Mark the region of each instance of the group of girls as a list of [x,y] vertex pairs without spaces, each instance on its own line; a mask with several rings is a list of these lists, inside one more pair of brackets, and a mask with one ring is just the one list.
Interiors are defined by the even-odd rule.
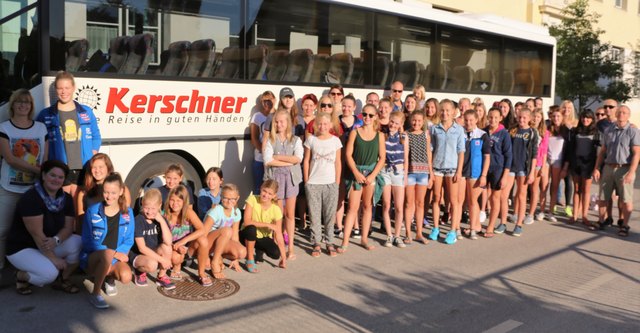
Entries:
[[[539,101],[533,100],[513,106],[507,98],[488,108],[479,97],[472,102],[464,97],[458,104],[448,100],[426,99],[424,91],[419,86],[405,99],[403,112],[392,112],[393,102],[387,98],[380,99],[378,105],[364,104],[359,115],[355,114],[356,100],[336,84],[317,103],[307,95],[302,99],[306,129],[304,135],[296,135],[292,130],[294,115],[282,101],[272,120],[276,135],[262,139],[262,144],[282,147],[275,155],[269,147],[270,162],[265,164],[268,175],[263,178],[275,180],[280,190],[277,194],[278,204],[284,212],[283,238],[288,245],[286,259],[293,260],[294,202],[300,189],[307,187],[306,200],[311,220],[312,257],[319,257],[324,241],[328,255],[346,252],[353,235],[367,251],[375,248],[369,239],[374,206],[382,199],[382,225],[386,233],[385,247],[404,247],[414,241],[424,243],[440,239],[440,222],[451,224],[443,238],[444,243],[453,244],[465,235],[474,240],[481,235],[488,238],[506,231],[509,219],[515,224],[511,232],[512,236],[521,236],[524,225],[545,219],[552,222],[558,221],[557,194],[561,180],[570,185],[575,182],[574,201],[576,216],[571,215],[571,200],[566,200],[565,213],[573,223],[580,215],[585,224],[589,224],[587,216],[590,175],[589,167],[575,161],[589,161],[597,149],[598,139],[593,112],[585,111],[576,122],[572,105],[566,101],[549,109],[547,122]],[[423,226],[432,221],[433,225],[427,237],[423,233]],[[336,249],[333,239],[340,234],[343,242]],[[468,222],[469,228],[460,227],[464,215]],[[510,201],[513,201],[513,215],[509,214]],[[289,88],[282,88],[285,93],[292,93]],[[415,222],[415,236],[411,235]]]
[[[79,209],[78,221],[82,221],[83,252],[80,259],[81,265],[95,281],[90,300],[93,305],[105,309],[108,305],[102,296],[102,291],[109,296],[117,295],[116,280],[127,283],[133,279],[137,286],[148,286],[148,273],[156,274],[155,283],[168,290],[175,288],[175,281],[183,279],[182,266],[193,256],[197,256],[197,281],[205,288],[214,284],[210,276],[218,279],[225,279],[223,258],[230,260],[229,267],[240,272],[239,260],[246,257],[246,248],[239,242],[241,214],[237,206],[239,191],[234,184],[223,184],[222,170],[214,167],[208,170],[204,180],[208,186],[199,192],[198,211],[205,213],[200,215],[193,209],[191,189],[183,183],[183,166],[173,164],[166,169],[165,179],[173,179],[160,188],[147,190],[141,200],[139,214],[134,217],[127,189],[119,175],[113,172],[113,166],[108,156],[100,153],[89,159],[85,184],[95,184],[100,187],[101,198],[84,210]],[[103,164],[107,166],[106,173],[98,166]],[[80,191],[91,192],[81,186]],[[79,200],[79,207],[87,207]]]

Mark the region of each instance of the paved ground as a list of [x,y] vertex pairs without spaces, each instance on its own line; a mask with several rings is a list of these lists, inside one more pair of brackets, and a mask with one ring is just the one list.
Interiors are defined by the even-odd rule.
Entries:
[[[614,228],[598,233],[590,232],[578,225],[545,222],[527,226],[521,238],[505,235],[474,241],[465,239],[452,246],[436,243],[413,245],[404,249],[379,247],[370,253],[352,244],[347,254],[334,258],[327,257],[313,258],[306,254],[309,244],[301,243],[297,261],[290,262],[287,270],[278,269],[266,262],[260,265],[260,274],[225,272],[242,286],[237,295],[217,301],[197,302],[178,301],[162,296],[152,287],[120,286],[118,296],[106,298],[112,307],[107,310],[95,310],[87,301],[87,292],[83,289],[79,295],[67,295],[47,288],[36,288],[31,296],[20,296],[15,293],[10,271],[5,270],[0,290],[0,332],[46,331],[59,332],[148,332],[193,331],[257,332],[294,331],[419,332],[432,331],[465,332],[640,332],[640,213],[636,209],[631,236],[625,239],[618,237]],[[640,208],[640,190],[636,189],[636,207]],[[381,241],[383,237],[377,233],[373,236]],[[83,278],[75,275],[78,282]]]

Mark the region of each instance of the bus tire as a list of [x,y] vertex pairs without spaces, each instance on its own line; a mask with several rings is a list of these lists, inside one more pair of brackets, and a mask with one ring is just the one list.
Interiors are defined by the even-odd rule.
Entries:
[[191,163],[181,156],[177,154],[169,152],[159,152],[157,153],[152,153],[146,156],[135,165],[129,173],[125,182],[130,190],[133,201],[142,196],[145,189],[152,188],[157,188],[164,185],[162,177],[169,165],[175,164],[179,164],[183,166],[185,172],[183,176],[184,181],[191,187],[195,195],[202,186],[200,178],[201,178],[196,169]]

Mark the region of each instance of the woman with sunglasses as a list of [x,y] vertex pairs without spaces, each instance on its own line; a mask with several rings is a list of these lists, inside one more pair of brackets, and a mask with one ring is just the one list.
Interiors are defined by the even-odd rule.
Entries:
[[344,91],[343,87],[339,84],[334,84],[336,85],[331,86],[329,91],[329,95],[333,103],[333,104],[337,104],[341,103],[344,97]]
[[578,216],[582,216],[582,223],[589,227],[591,227],[588,217],[589,202],[592,179],[591,179],[596,160],[598,147],[600,144],[600,138],[593,111],[587,110],[580,113],[578,125],[571,130],[569,140],[568,159],[574,184],[574,192],[573,199],[574,203],[572,221],[577,220]]
[[[383,179],[379,174],[384,165],[386,153],[384,136],[377,131],[377,111],[375,106],[368,104],[363,107],[362,115],[363,119],[363,126],[352,131],[349,135],[346,147],[346,162],[350,172],[346,175],[345,183],[349,196],[349,210],[346,218],[344,234],[342,245],[338,249],[338,253],[344,253],[348,247],[351,230],[355,223],[360,207],[362,207],[362,233],[361,246],[368,250],[374,250],[374,246],[368,243],[368,232],[371,225],[372,207],[380,198],[382,193]],[[343,105],[355,104],[355,99],[351,96],[346,96],[343,101]]]
[[275,96],[273,92],[269,91],[264,91],[258,99],[257,112],[251,117],[250,128],[251,142],[254,147],[254,160],[252,165],[252,169],[254,189],[254,193],[258,193],[263,180],[264,172],[264,163],[262,154],[263,144],[263,125],[269,114],[275,112]]

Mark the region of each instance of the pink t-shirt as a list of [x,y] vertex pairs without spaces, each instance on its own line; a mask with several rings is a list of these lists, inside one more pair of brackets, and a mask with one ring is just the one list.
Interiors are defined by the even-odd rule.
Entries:
[[539,145],[537,159],[537,167],[542,167],[543,164],[546,159],[548,150],[550,133],[547,129],[545,132],[543,136]]

